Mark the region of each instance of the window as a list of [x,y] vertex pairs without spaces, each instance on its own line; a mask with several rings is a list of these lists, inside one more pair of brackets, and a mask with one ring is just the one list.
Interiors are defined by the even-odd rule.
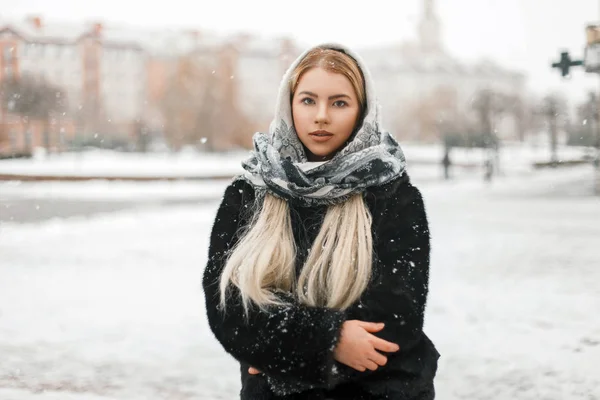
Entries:
[[17,147],[17,131],[13,128],[12,127],[9,131],[9,138],[12,150],[15,151]]
[[86,51],[85,58],[85,62],[88,67],[89,68],[94,67],[97,63],[97,55],[95,51],[96,50],[90,49]]
[[35,44],[31,43],[29,43],[24,46],[23,54],[33,59],[35,57],[36,53],[36,49]]
[[64,127],[61,127],[59,131],[59,142],[61,146],[64,146],[66,144],[66,140],[65,129]]
[[12,61],[13,53],[14,48],[10,46],[4,46],[2,52],[2,57],[5,64],[9,63]]
[[73,49],[71,46],[67,45],[68,46],[64,46],[63,51],[63,57],[67,58],[67,59],[72,57],[73,55]]
[[32,139],[32,133],[30,129],[28,129],[25,133],[25,144],[27,149],[31,149],[32,147],[33,142]]

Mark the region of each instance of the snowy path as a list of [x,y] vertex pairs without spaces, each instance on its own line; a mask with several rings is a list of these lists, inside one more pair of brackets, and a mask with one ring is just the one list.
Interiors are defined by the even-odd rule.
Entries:
[[[206,325],[200,283],[210,226],[217,205],[207,205],[141,209],[86,219],[55,220],[37,224],[5,224],[0,226],[0,400],[141,400],[234,399],[239,389],[236,364],[220,349]],[[595,368],[600,355],[600,251],[600,199],[581,196],[542,196],[550,187],[561,183],[544,174],[486,189],[476,182],[437,184],[423,187],[432,225],[433,249],[431,288],[426,330],[442,353],[437,383],[438,399],[557,399],[600,399],[600,375]],[[567,183],[576,172],[563,171],[560,178]]]

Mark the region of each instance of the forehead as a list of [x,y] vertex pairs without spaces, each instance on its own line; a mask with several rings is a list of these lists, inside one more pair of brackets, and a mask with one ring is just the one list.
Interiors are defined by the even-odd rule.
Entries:
[[310,69],[303,74],[298,83],[296,93],[303,91],[309,91],[318,95],[326,95],[345,94],[354,98],[354,90],[352,84],[346,76],[340,73],[331,72],[321,68],[316,67]]

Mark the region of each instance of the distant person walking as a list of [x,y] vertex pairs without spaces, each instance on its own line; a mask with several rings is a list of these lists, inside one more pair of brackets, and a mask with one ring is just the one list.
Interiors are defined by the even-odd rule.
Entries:
[[450,156],[450,149],[447,145],[445,148],[444,155],[442,159],[442,164],[444,171],[444,176],[445,180],[449,180],[451,176],[450,175],[450,168],[452,164],[452,162]]

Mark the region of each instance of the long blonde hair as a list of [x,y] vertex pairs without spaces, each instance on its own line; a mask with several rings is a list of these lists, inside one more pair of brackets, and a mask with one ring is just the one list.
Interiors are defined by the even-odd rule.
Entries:
[[[261,206],[256,211],[245,233],[230,253],[220,279],[221,306],[225,308],[228,286],[233,283],[239,290],[246,313],[253,302],[264,310],[270,305],[281,305],[286,304],[276,292],[290,293],[302,304],[340,309],[346,309],[359,298],[367,286],[371,276],[373,247],[371,230],[372,218],[361,194],[354,195],[345,201],[328,207],[320,230],[314,242],[298,279],[296,279],[296,249],[292,229],[289,205],[286,201],[267,193]],[[316,48],[307,54],[294,71],[289,84],[292,97],[302,75],[311,68],[318,67],[346,76],[352,84],[360,103],[361,115],[365,114],[366,100],[365,82],[361,71],[354,59],[344,53],[329,49]]]

